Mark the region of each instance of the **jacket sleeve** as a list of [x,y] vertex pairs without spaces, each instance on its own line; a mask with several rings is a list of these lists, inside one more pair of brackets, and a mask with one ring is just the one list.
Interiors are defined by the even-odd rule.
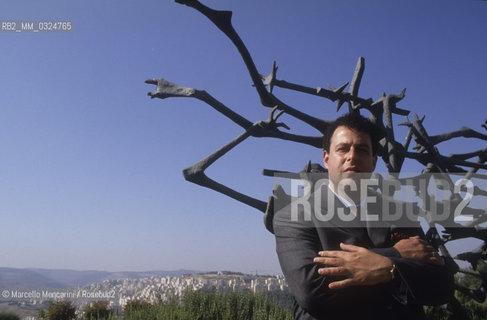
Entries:
[[336,249],[334,248],[322,248],[318,234],[314,228],[299,228],[276,226],[275,224],[274,228],[276,240],[276,249],[282,270],[285,276],[292,293],[300,307],[315,316],[336,312],[352,305],[358,306],[360,305],[365,306],[371,303],[377,303],[384,300],[390,299],[393,291],[393,286],[391,283],[365,287],[352,287],[339,290],[329,290],[327,285],[338,277],[327,277],[319,275],[317,271],[320,265],[313,262],[314,257],[316,257],[318,252],[324,249]]
[[[396,284],[393,294],[394,298],[402,304],[440,305],[446,303],[453,298],[454,290],[454,275],[458,270],[457,264],[450,258],[445,258],[445,266],[440,266],[423,263],[413,259],[402,258],[399,252],[393,246],[385,248],[375,248],[370,250],[374,252],[390,258],[392,262],[396,265],[396,273],[397,277]],[[413,228],[407,231],[409,237],[417,235],[424,239],[424,234],[420,228]]]
[[426,265],[415,260],[401,258],[399,252],[393,248],[377,248],[372,250],[379,254],[389,257],[396,266],[396,279],[388,283],[371,286],[358,286],[337,290],[328,290],[328,284],[332,281],[336,281],[338,277],[327,277],[319,275],[317,271],[322,266],[312,261],[320,250],[334,250],[338,248],[324,247],[321,240],[315,228],[309,228],[275,225],[276,249],[281,267],[297,303],[305,310],[313,315],[320,315],[332,312],[336,312],[351,305],[362,305],[386,303],[393,298],[403,305],[418,304],[434,305],[446,303],[453,295],[453,275],[455,271],[454,262],[448,260],[445,266]]

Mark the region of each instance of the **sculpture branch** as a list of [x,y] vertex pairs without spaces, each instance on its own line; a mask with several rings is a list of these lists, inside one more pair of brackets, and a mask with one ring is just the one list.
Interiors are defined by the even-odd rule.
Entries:
[[474,138],[485,140],[487,140],[487,135],[478,132],[470,128],[466,127],[463,127],[458,130],[447,133],[442,134],[433,136],[430,137],[431,142],[436,145],[437,144],[457,137]]
[[[345,91],[348,82],[336,88],[329,85],[330,90],[319,87],[313,88],[287,81],[277,79],[277,67],[274,61],[270,75],[264,77],[259,73],[249,51],[232,25],[232,12],[214,10],[202,4],[197,0],[174,0],[178,3],[192,7],[204,15],[231,40],[241,56],[262,104],[272,109],[267,120],[253,123],[223,104],[205,91],[173,84],[162,79],[149,79],[147,83],[156,85],[156,89],[148,94],[151,98],[188,97],[198,99],[206,103],[244,129],[243,133],[204,159],[183,170],[184,177],[189,181],[219,192],[255,208],[264,213],[265,226],[273,233],[272,221],[277,199],[289,197],[280,186],[275,186],[272,195],[267,203],[234,190],[211,179],[205,175],[205,170],[224,155],[249,137],[270,137],[309,145],[320,148],[322,137],[304,136],[281,131],[280,128],[290,129],[284,124],[276,121],[284,112],[324,134],[330,121],[314,117],[284,103],[273,94],[274,87],[278,87],[321,97],[336,103],[337,112],[346,101],[350,113],[360,113],[361,108],[369,111],[371,120],[383,130],[383,136],[380,142],[379,152],[391,176],[407,186],[406,178],[398,179],[405,159],[417,161],[425,166],[423,173],[463,173],[463,179],[477,178],[485,179],[485,175],[479,175],[477,171],[487,169],[487,149],[446,156],[440,153],[436,145],[442,142],[460,137],[481,139],[487,141],[487,135],[466,127],[451,132],[429,136],[423,124],[425,117],[420,118],[415,114],[411,123],[407,117],[410,111],[396,106],[405,96],[405,88],[398,94],[384,94],[377,100],[365,99],[358,96],[359,90],[365,67],[364,59],[359,57],[348,92]],[[445,220],[437,221],[430,215],[429,221],[431,227],[427,234],[432,245],[439,249],[445,257],[449,255],[445,242],[471,237],[487,241],[487,230],[478,227],[487,220],[487,210],[468,207],[462,209],[461,215],[471,216],[472,220],[465,226],[455,222],[453,215]],[[436,201],[435,195],[426,190],[415,189],[417,196],[421,198],[422,203],[432,203],[441,208],[446,207],[447,203],[457,205],[462,199],[460,193],[465,192],[467,188],[455,191],[453,182],[449,175],[443,175],[449,185],[444,187],[452,192],[450,198],[444,201]],[[290,178],[298,178],[313,172],[321,172],[326,170],[319,165],[308,163],[300,173],[272,170],[264,170],[264,175],[280,174]],[[479,289],[473,290],[457,285],[458,290],[478,300],[484,300],[487,287],[487,275],[483,273],[474,273],[484,281]],[[406,122],[399,125],[406,125],[408,129],[403,145],[396,140],[393,119],[393,114],[406,116]],[[485,259],[485,246],[482,251],[456,257],[471,262],[475,268],[476,259]],[[461,306],[457,300],[453,300],[450,305],[456,315],[464,318]],[[487,191],[474,185],[473,196],[487,196]],[[436,230],[435,223],[445,224],[446,234],[443,238]],[[416,144],[413,148],[416,152],[409,152],[409,146],[413,138]],[[428,207],[418,209],[426,214]],[[487,129],[487,119],[481,126]],[[421,175],[412,179],[421,179],[425,176]],[[393,199],[393,195],[383,194]]]
[[321,132],[326,125],[326,122],[320,119],[311,116],[293,108],[278,99],[266,90],[264,85],[261,80],[261,77],[254,63],[248,50],[239,36],[233,27],[231,21],[232,12],[228,11],[218,11],[210,8],[202,4],[196,0],[176,0],[177,3],[184,4],[197,10],[204,15],[211,21],[230,39],[237,49],[241,56],[247,68],[254,85],[260,98],[262,104],[267,107],[279,106],[279,110],[284,110],[287,114],[291,115],[300,120],[308,124]]
[[245,129],[250,128],[252,123],[217,100],[205,91],[178,85],[167,81],[161,78],[157,79],[149,79],[144,82],[146,83],[156,85],[156,90],[148,93],[151,98],[158,98],[163,99],[171,97],[189,97],[198,99],[208,104],[237,124]]
[[242,134],[212,154],[189,167],[183,170],[183,175],[186,180],[205,187],[209,188],[226,195],[236,200],[246,204],[259,210],[264,213],[267,205],[265,202],[264,202],[236,191],[209,178],[205,175],[204,171],[217,160],[251,135],[250,131],[247,131]]
[[[353,78],[350,87],[349,93],[354,97],[358,96],[359,86],[360,88],[361,81],[365,68],[365,61],[363,57],[359,57],[357,63]],[[349,105],[349,113],[358,112],[358,109],[356,112],[356,107],[358,106],[354,103],[349,101],[348,103]]]

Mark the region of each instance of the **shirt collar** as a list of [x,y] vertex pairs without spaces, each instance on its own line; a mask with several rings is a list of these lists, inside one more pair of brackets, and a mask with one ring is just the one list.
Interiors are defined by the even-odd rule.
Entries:
[[348,208],[357,208],[363,204],[364,203],[364,199],[357,205],[341,196],[335,191],[333,185],[330,180],[330,182],[328,185],[328,187],[339,200]]

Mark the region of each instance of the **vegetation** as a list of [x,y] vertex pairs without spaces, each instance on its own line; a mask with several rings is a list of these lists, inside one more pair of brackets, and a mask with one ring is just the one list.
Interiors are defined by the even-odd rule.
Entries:
[[41,308],[38,313],[38,318],[44,320],[72,320],[76,318],[76,307],[69,301],[50,301],[45,311]]
[[[259,293],[255,294],[248,292],[233,292],[223,293],[216,290],[207,291],[199,290],[187,290],[181,302],[175,297],[169,302],[161,302],[154,304],[139,300],[132,300],[125,305],[123,318],[118,318],[108,306],[108,301],[97,301],[85,307],[80,315],[76,318],[75,309],[69,301],[50,302],[46,309],[39,309],[38,319],[47,320],[71,320],[75,319],[86,320],[145,320],[149,319],[154,320],[293,320],[290,310],[282,305],[288,305],[291,300],[289,293]],[[19,318],[1,318],[0,320],[19,320]]]
[[9,312],[0,312],[0,320],[20,320],[20,317],[17,315],[13,313]]
[[175,300],[168,303],[162,303],[151,305],[139,306],[142,304],[131,303],[141,307],[136,308],[130,307],[125,309],[125,313],[124,320],[142,320],[146,319],[163,320],[253,320],[292,320],[293,318],[290,311],[280,306],[276,299],[272,299],[268,296],[264,294],[254,294],[247,292],[242,293],[234,292],[224,294],[217,291],[186,291],[181,305]]
[[[468,317],[472,320],[483,320],[487,319],[487,301],[479,303],[470,297],[457,291],[455,294],[456,297],[460,303],[465,309]],[[482,280],[474,276],[467,274],[465,274],[459,281],[462,285],[474,290],[480,288]],[[485,263],[482,270],[484,273],[486,268]]]
[[139,300],[131,300],[127,302],[127,303],[124,307],[124,313],[127,314],[128,314],[151,308],[152,306],[151,304],[145,301]]
[[113,311],[108,305],[107,301],[100,300],[92,303],[90,305],[86,305],[84,309],[83,310],[83,314],[82,318],[86,320],[102,320],[109,319],[112,317]]
[[[201,290],[194,291],[188,290],[180,302],[175,296],[171,301],[152,304],[145,301],[135,300],[129,301],[124,308],[124,317],[117,317],[109,306],[107,301],[98,301],[86,306],[76,319],[75,313],[76,309],[69,301],[50,302],[46,309],[40,309],[38,318],[45,320],[144,320],[148,319],[155,320],[292,320],[291,308],[292,304],[292,296],[287,292],[270,292],[253,294],[249,292],[231,292],[223,293],[216,290],[205,291]],[[487,319],[487,302],[478,303],[466,295],[456,292],[455,296],[465,309],[466,314],[461,317],[462,319],[481,320]],[[453,319],[451,311],[443,307],[425,307],[427,319],[436,320],[449,320]],[[469,275],[465,275],[459,279],[460,284],[476,290],[480,285],[479,278]],[[20,317],[12,313],[0,313],[0,320],[20,320]]]

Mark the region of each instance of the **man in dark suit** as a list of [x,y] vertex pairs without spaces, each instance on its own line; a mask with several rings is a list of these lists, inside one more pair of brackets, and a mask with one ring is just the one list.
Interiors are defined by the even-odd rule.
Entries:
[[[329,172],[324,187],[313,191],[307,201],[314,203],[311,207],[312,215],[305,211],[304,206],[297,206],[292,203],[275,212],[273,226],[276,242],[276,248],[283,273],[295,298],[294,319],[424,319],[423,305],[445,304],[453,295],[453,276],[457,265],[451,260],[445,260],[422,238],[424,234],[418,224],[387,223],[360,219],[364,210],[381,217],[389,208],[381,208],[381,194],[376,195],[379,200],[372,204],[365,202],[363,191],[357,186],[374,171],[377,160],[378,131],[370,121],[362,116],[347,114],[328,127],[324,137],[323,161]],[[352,181],[355,187],[343,187],[342,181]]]

